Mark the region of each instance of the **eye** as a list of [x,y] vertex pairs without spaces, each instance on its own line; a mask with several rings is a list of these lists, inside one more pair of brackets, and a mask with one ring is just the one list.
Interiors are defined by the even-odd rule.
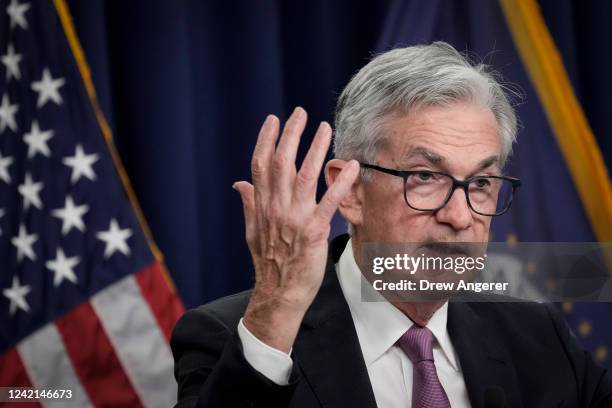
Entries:
[[433,174],[429,172],[420,172],[416,174],[416,175],[420,181],[430,181],[433,176]]
[[473,182],[478,188],[482,188],[489,187],[491,184],[490,180],[487,178],[477,178],[479,179],[475,179]]

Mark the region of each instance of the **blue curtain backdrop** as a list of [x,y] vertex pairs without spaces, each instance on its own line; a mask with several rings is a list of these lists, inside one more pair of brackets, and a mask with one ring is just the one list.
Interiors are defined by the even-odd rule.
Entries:
[[[512,47],[508,32],[495,39],[486,34],[494,31],[501,12],[487,0],[383,1],[358,2],[349,0],[259,1],[173,1],[157,0],[117,2],[71,0],[69,4],[105,112],[113,128],[119,149],[144,211],[178,289],[188,308],[251,287],[253,275],[248,251],[244,241],[241,201],[230,185],[238,179],[248,179],[250,156],[260,123],[269,112],[285,118],[298,103],[310,113],[310,123],[303,145],[307,145],[319,120],[332,121],[336,98],[349,79],[374,53],[395,44],[417,40],[446,39],[458,47],[473,49],[487,62],[487,58],[513,70],[521,63],[516,59],[504,61],[508,54],[487,52]],[[612,162],[612,77],[612,3],[605,1],[540,0],[541,10],[562,55],[575,90],[594,132],[609,169]],[[529,230],[532,222],[522,218],[524,240],[595,240],[588,224],[565,226],[552,224],[540,231]],[[552,205],[564,193],[579,207],[573,186],[564,184],[558,192],[552,179],[558,171],[568,174],[561,161],[551,166],[550,179],[542,178],[537,183],[548,183]],[[519,110],[524,116],[542,115],[537,101],[531,100]],[[519,135],[519,149],[557,149],[553,139],[535,146],[532,141],[521,145]],[[505,233],[517,227],[509,216],[497,229]],[[598,310],[600,318],[611,320],[611,312]],[[536,208],[548,211],[532,196]],[[529,99],[536,96],[527,89]],[[517,175],[526,169],[516,168]]]
[[89,62],[102,105],[112,125],[120,152],[152,230],[186,306],[190,307],[250,287],[253,277],[250,259],[244,239],[242,211],[239,195],[230,187],[235,180],[249,178],[250,157],[259,125],[269,112],[285,118],[298,103],[309,112],[310,120],[305,146],[320,120],[332,121],[335,99],[354,71],[366,63],[375,47],[387,9],[385,1],[360,5],[348,0],[330,2],[326,0],[293,2],[275,1],[167,1],[159,0],[116,2],[93,0],[69,2],[76,27]]

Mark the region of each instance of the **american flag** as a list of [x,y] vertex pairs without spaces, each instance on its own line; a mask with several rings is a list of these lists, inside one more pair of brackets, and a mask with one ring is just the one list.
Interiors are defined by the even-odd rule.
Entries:
[[88,68],[64,0],[0,0],[0,387],[29,387],[72,390],[71,401],[40,400],[43,406],[130,406],[167,407],[175,403],[176,393],[169,339],[172,327],[184,309],[166,274],[155,246],[147,231],[112,143],[111,134],[98,105]]

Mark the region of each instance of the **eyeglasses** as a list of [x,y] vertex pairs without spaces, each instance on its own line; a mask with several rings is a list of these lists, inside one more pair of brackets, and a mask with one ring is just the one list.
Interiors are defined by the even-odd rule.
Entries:
[[404,182],[404,198],[407,205],[414,210],[425,211],[437,211],[447,204],[456,188],[460,188],[464,190],[469,208],[476,213],[485,216],[496,216],[501,215],[509,209],[515,192],[522,183],[518,178],[503,176],[476,176],[463,180],[458,180],[446,173],[422,170],[410,171],[404,171],[386,168],[375,165],[360,163],[361,167],[378,171],[395,176],[403,178]]

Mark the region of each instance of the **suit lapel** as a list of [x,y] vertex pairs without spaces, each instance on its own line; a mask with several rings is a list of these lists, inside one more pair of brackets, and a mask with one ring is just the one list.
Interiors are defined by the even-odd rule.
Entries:
[[368,408],[376,408],[376,403],[358,339],[349,309],[341,290],[335,270],[335,265],[347,242],[349,236],[342,236],[332,241],[324,280],[317,296],[305,316],[300,333],[294,345],[294,352],[302,373],[323,407],[343,407],[352,406]]
[[471,404],[473,408],[484,408],[484,396],[487,389],[494,388],[500,388],[504,391],[507,407],[523,407],[515,370],[509,355],[502,342],[496,335],[495,330],[488,326],[475,312],[469,303],[449,302],[448,329],[454,347],[458,355]]
[[[348,236],[344,235],[335,239],[330,247],[325,277],[320,290],[304,318],[300,332],[294,346],[294,352],[301,372],[323,407],[340,407],[353,406],[367,408],[376,408],[376,402],[350,312],[336,275],[335,266],[348,240]],[[508,353],[493,328],[489,327],[476,313],[470,303],[450,301],[447,328],[459,359],[472,408],[484,408],[484,397],[486,390],[495,387],[500,388],[505,392],[506,405],[515,408],[523,407],[515,371]]]

